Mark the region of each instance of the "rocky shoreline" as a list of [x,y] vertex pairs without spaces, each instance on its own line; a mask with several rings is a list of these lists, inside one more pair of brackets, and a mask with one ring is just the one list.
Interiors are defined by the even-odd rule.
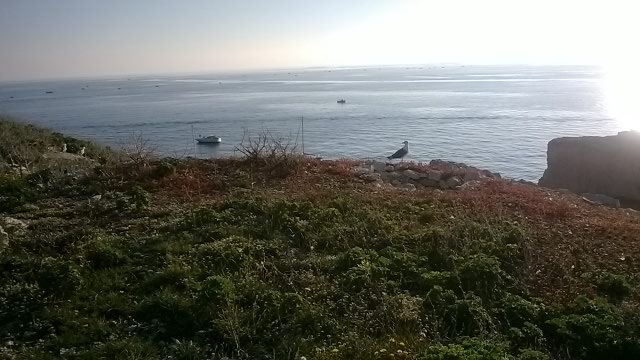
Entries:
[[362,179],[379,187],[391,186],[401,190],[412,191],[428,188],[441,190],[456,189],[472,185],[478,182],[502,178],[500,174],[481,169],[461,163],[446,161],[438,159],[425,164],[408,162],[395,163],[376,161],[366,161],[353,169]]

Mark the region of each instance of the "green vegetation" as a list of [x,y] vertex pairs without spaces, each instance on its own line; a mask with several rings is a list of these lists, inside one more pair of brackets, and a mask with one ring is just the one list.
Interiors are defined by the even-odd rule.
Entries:
[[[477,190],[405,193],[392,190],[375,190],[344,171],[345,163],[287,159],[279,164],[288,168],[275,172],[273,164],[255,160],[168,160],[109,163],[82,177],[60,174],[47,178],[27,178],[15,173],[0,175],[0,212],[28,223],[26,231],[10,233],[8,244],[0,253],[0,357],[46,359],[223,359],[635,359],[640,358],[640,319],[638,290],[640,218],[617,211],[593,210],[591,205],[571,202],[531,187],[497,180]],[[598,253],[605,243],[610,258]]]

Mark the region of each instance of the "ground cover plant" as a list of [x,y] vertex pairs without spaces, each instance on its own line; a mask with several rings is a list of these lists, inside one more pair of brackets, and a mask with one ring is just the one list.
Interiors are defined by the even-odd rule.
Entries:
[[634,212],[595,207],[567,194],[497,179],[464,190],[407,192],[369,186],[349,171],[353,161],[315,161],[296,156],[280,163],[288,168],[278,172],[259,158],[218,160],[172,159],[96,164],[97,170],[82,176],[62,174],[46,179],[12,172],[0,175],[1,218],[15,218],[27,224],[23,229],[7,229],[8,239],[0,254],[0,357],[46,359],[529,359],[640,359],[640,321],[638,284],[640,269],[640,217]]

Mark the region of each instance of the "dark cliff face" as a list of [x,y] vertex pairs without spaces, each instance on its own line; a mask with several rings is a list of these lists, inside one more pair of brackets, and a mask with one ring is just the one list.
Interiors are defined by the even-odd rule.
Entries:
[[617,136],[597,137],[558,138],[549,142],[547,156],[548,165],[543,176],[539,181],[539,185],[552,188],[565,188],[577,193],[596,193],[608,195],[616,198],[640,201],[640,132],[621,132]]

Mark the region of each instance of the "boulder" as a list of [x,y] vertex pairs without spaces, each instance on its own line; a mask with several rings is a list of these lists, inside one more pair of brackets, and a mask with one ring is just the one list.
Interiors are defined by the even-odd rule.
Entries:
[[413,184],[409,183],[405,183],[397,186],[397,188],[402,190],[409,191],[414,191],[416,190],[416,186]]
[[392,165],[386,165],[384,169],[384,171],[389,172],[393,172],[395,169],[396,168]]
[[588,202],[615,208],[620,208],[620,200],[601,194],[594,194],[586,193],[581,195],[583,199]]
[[547,158],[547,168],[538,183],[539,185],[552,188],[563,188],[568,189],[575,193],[603,194],[613,198],[635,201],[640,201],[640,132],[632,131],[628,132],[622,132],[615,136],[597,137],[570,137],[553,139],[548,143]]
[[427,172],[427,179],[435,181],[437,181],[441,180],[442,176],[442,172],[437,170],[431,170]]
[[481,177],[479,170],[474,168],[469,168],[465,170],[464,174],[464,178],[465,182],[479,180]]
[[464,183],[459,177],[455,176],[448,178],[446,181],[447,188],[456,188],[460,186]]
[[394,172],[382,172],[384,173],[380,173],[382,179],[388,182],[393,182],[391,181],[396,180],[400,181],[404,179],[404,175],[400,174],[402,173]]
[[439,185],[439,181],[426,178],[422,178],[424,179],[420,179],[419,182],[422,186],[426,187],[430,187],[437,188]]
[[381,181],[382,179],[382,175],[379,173],[368,173],[360,176],[362,179],[368,182],[372,182]]
[[374,172],[380,172],[385,171],[385,169],[387,166],[387,164],[383,162],[379,161],[373,161],[371,165],[373,169]]
[[420,174],[412,170],[408,169],[402,172],[402,174],[408,178],[413,180],[417,180],[420,179]]

